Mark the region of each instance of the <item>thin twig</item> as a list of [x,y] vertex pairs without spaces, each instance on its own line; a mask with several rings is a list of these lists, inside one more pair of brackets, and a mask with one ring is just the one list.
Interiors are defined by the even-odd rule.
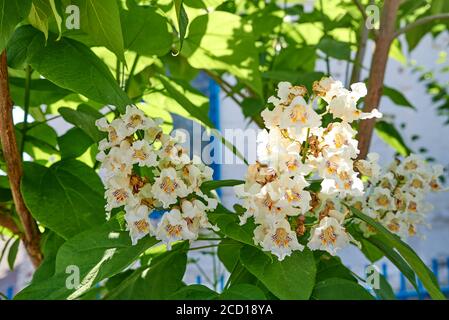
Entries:
[[[352,71],[351,75],[351,79],[350,83],[355,83],[360,81],[360,76],[366,51],[367,43],[369,35],[369,31],[366,25],[367,16],[365,12],[363,23],[361,23],[360,31],[360,35],[358,43],[358,46]],[[374,2],[371,0],[370,3],[371,4]],[[357,0],[356,2],[360,3]]]
[[359,0],[353,0],[354,3],[362,15],[364,21],[366,21],[368,18],[368,14],[367,16],[366,10],[365,8]]
[[136,55],[129,73],[129,75],[125,85],[125,92],[128,92],[131,81],[133,79],[136,67],[137,67],[138,61],[141,55],[137,54]]
[[394,35],[394,38],[398,37],[398,36],[407,32],[417,27],[434,21],[437,20],[449,19],[449,13],[441,13],[443,14],[438,14],[421,18],[411,23],[396,31]]
[[[320,10],[322,18],[323,29],[324,37],[328,37],[328,33],[324,22],[325,20],[324,8],[323,4],[323,0],[320,0]],[[325,59],[327,76],[329,76],[331,75],[330,64],[330,59],[328,54],[326,52],[325,55]]]
[[30,257],[34,265],[38,266],[42,260],[42,254],[40,248],[40,233],[36,223],[25,205],[20,189],[20,183],[22,175],[22,163],[17,144],[12,114],[12,109],[13,105],[9,91],[8,74],[6,51],[1,52],[0,69],[0,139],[7,168],[7,172],[10,184],[11,191],[16,211],[23,226],[24,234],[21,238]]

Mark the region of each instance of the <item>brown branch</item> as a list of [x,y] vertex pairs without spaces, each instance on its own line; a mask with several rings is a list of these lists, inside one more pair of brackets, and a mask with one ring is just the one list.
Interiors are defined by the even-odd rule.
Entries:
[[8,215],[1,213],[0,214],[0,226],[3,227],[4,227],[10,231],[14,234],[18,234],[19,235],[21,233],[19,228],[14,220]]
[[[379,103],[382,95],[383,85],[390,47],[394,38],[397,13],[400,4],[400,0],[386,0],[383,9],[381,17],[379,33],[376,43],[376,48],[372,59],[370,73],[368,83],[368,92],[365,99],[364,112],[371,112],[374,108],[379,107]],[[361,121],[358,134],[359,146],[360,152],[359,159],[363,159],[366,158],[370,145],[375,123],[375,118]]]
[[15,133],[12,115],[12,110],[13,104],[10,96],[8,80],[8,75],[6,51],[1,52],[0,67],[0,137],[7,168],[7,172],[9,180],[15,208],[18,214],[24,230],[22,240],[29,255],[34,265],[38,266],[42,259],[42,254],[40,250],[40,233],[36,223],[32,217],[25,204],[20,191],[20,183],[22,175],[21,157],[18,150]]
[[407,32],[421,25],[422,25],[438,20],[449,19],[449,13],[441,13],[443,14],[438,14],[430,16],[424,17],[413,22],[396,31],[394,35],[394,38],[398,37],[398,36]]

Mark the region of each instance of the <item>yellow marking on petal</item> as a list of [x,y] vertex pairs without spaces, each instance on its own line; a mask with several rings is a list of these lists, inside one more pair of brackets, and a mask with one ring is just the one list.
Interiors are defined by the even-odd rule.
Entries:
[[148,232],[149,230],[149,223],[144,219],[140,219],[142,220],[135,221],[134,224],[138,231],[141,232]]
[[423,187],[423,182],[419,179],[415,179],[417,178],[413,179],[412,184],[411,182],[411,186],[418,189],[422,189]]
[[376,203],[381,206],[383,207],[387,207],[389,203],[389,199],[386,195],[382,195],[380,196],[376,199]]
[[164,192],[169,193],[173,193],[176,189],[178,187],[177,183],[173,181],[168,177],[164,177],[161,182],[160,187]]
[[331,226],[330,226],[325,229],[322,232],[319,237],[323,245],[328,245],[330,244],[335,245],[338,235],[334,232],[334,228]]
[[168,235],[172,237],[174,236],[179,237],[181,236],[182,228],[182,226],[180,225],[173,225],[169,224],[165,227],[165,231],[166,230]]
[[133,158],[139,159],[142,160],[146,160],[148,158],[148,154],[141,149],[137,149],[139,150],[134,150],[133,154]]
[[129,120],[129,121],[126,125],[127,128],[135,128],[143,123],[143,120],[141,116],[136,114],[137,115],[132,115]]
[[292,239],[289,235],[287,230],[286,230],[283,228],[277,228],[275,234],[271,237],[273,241],[277,247],[284,247],[284,248],[288,247],[289,244]]
[[129,196],[127,191],[123,189],[116,189],[118,190],[114,190],[112,194],[114,198],[115,198],[117,202],[122,202],[126,200]]

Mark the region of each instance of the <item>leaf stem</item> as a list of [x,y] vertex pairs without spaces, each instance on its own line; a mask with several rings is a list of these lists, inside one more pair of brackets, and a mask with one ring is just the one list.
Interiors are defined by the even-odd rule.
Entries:
[[302,163],[305,163],[307,155],[309,148],[309,140],[310,132],[310,128],[307,129],[307,134],[305,143],[304,147],[306,148],[303,151],[302,159]]
[[135,58],[131,67],[128,78],[125,85],[125,92],[128,92],[131,81],[133,79],[134,75],[140,56],[139,54],[136,54]]
[[24,117],[23,126],[21,130],[22,134],[22,136],[20,148],[20,155],[23,160],[23,155],[26,138],[26,134],[27,130],[28,120],[30,101],[31,81],[31,76],[33,71],[30,65],[29,64],[26,68],[25,84],[24,93]]

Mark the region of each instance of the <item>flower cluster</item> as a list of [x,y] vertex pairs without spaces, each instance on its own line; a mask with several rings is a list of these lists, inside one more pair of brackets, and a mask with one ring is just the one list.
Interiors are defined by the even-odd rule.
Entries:
[[[278,84],[277,97],[270,97],[268,101],[275,107],[261,112],[267,130],[258,135],[258,162],[249,166],[245,184],[236,187],[236,195],[243,200],[243,205],[246,211],[241,218],[241,223],[245,224],[249,217],[253,217],[257,226],[254,232],[254,241],[267,251],[271,251],[281,260],[295,250],[301,250],[305,247],[299,243],[298,238],[306,233],[306,216],[316,216],[317,220],[312,226],[307,244],[310,249],[323,249],[332,253],[352,240],[343,225],[345,216],[339,208],[338,199],[363,196],[363,183],[354,167],[354,160],[358,154],[357,142],[354,138],[356,133],[351,125],[352,121],[382,116],[376,109],[370,113],[363,113],[357,107],[357,101],[366,95],[366,86],[362,83],[353,84],[350,91],[343,87],[342,83],[331,78],[325,78],[314,83],[312,95],[302,86],[294,86],[286,81]],[[319,194],[311,191],[316,184],[321,190]]]
[[[208,221],[206,213],[217,206],[217,201],[201,192],[200,187],[203,182],[212,179],[212,169],[206,166],[195,156],[192,161],[189,156],[179,143],[178,139],[162,132],[160,119],[151,119],[135,106],[127,106],[125,114],[115,119],[110,123],[104,118],[99,119],[96,124],[99,129],[107,133],[107,138],[100,142],[97,160],[101,162],[100,172],[105,184],[106,211],[110,212],[113,208],[124,207],[126,222],[133,244],[146,235],[149,234],[166,243],[169,248],[172,242],[180,240],[193,240],[197,238],[200,228],[214,228]],[[162,219],[151,219],[154,213],[163,213]]]
[[[431,165],[418,156],[413,154],[400,161],[399,158],[383,170],[378,164],[379,154],[372,153],[368,155],[367,160],[360,160],[355,165],[361,173],[369,178],[365,183],[365,192],[363,197],[356,197],[348,199],[348,203],[380,223],[392,232],[404,239],[417,233],[417,226],[425,223],[426,214],[432,210],[432,205],[424,200],[428,192],[436,192],[442,189],[438,179],[443,174],[443,167],[439,165]],[[366,223],[360,221],[360,227],[366,236],[372,235],[373,231]]]

